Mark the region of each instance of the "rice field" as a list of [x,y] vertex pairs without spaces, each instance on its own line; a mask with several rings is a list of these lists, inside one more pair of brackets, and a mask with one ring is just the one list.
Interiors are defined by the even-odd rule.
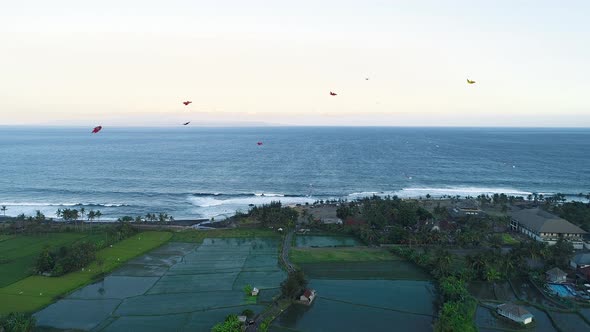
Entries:
[[95,262],[82,270],[57,277],[31,276],[20,280],[4,287],[0,288],[0,314],[5,314],[13,311],[22,312],[32,312],[38,310],[54,301],[54,299],[91,282],[95,278],[103,273],[111,271],[133,257],[155,248],[168,241],[172,233],[164,232],[143,232],[115,244],[111,247],[100,250],[97,255],[102,264]]
[[[209,331],[213,325],[222,321],[229,314],[239,314],[246,308],[260,313],[279,291],[280,283],[287,277],[278,264],[278,250],[280,238],[265,237],[261,238],[204,238],[201,244],[186,242],[171,242],[144,255],[131,260],[101,281],[82,288],[35,314],[38,326],[61,329],[74,329],[100,331]],[[246,285],[260,288],[259,298],[246,296],[243,290]]]
[[47,233],[49,234],[19,236],[3,235],[0,239],[0,272],[0,288],[22,279],[32,274],[36,259],[45,246],[53,247],[53,248],[65,245],[84,238],[88,235],[84,233]]
[[384,249],[378,248],[357,247],[349,248],[343,247],[345,248],[303,248],[291,249],[290,254],[290,258],[295,264],[307,263],[330,262],[355,262],[380,261],[399,260],[400,258],[395,256],[390,252]]
[[295,238],[295,247],[299,248],[312,247],[348,247],[361,246],[362,244],[360,241],[353,237],[349,236],[334,236],[312,235],[297,235]]

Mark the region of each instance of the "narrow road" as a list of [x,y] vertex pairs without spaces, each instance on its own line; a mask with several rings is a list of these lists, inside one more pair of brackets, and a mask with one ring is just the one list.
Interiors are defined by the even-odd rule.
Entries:
[[[269,317],[276,317],[280,312],[280,308],[277,301],[272,304],[270,309],[260,314],[254,318],[254,324],[248,325],[245,331],[248,332],[253,332],[258,331],[258,328],[263,321]],[[284,237],[281,259],[286,268],[288,273],[294,272],[295,268],[289,259],[289,252],[295,230],[290,230]]]
[[293,235],[295,231],[291,229],[285,236],[283,246],[282,254],[281,258],[288,272],[290,273],[295,271],[295,269],[289,259],[289,252],[293,237]]

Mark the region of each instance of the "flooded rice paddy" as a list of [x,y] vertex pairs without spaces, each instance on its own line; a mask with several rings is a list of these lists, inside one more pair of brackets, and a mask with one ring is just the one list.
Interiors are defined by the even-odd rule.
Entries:
[[[223,239],[205,239],[201,245],[185,243],[169,243],[129,262],[99,282],[82,288],[35,314],[38,326],[55,328],[100,331],[209,331],[213,325],[222,321],[229,314],[238,314],[247,308],[260,313],[278,292],[281,281],[286,278],[286,273],[281,270],[278,264],[278,239],[238,239],[228,238]],[[249,284],[262,290],[257,301],[245,296],[243,288]]]
[[[468,288],[472,295],[483,301],[487,306],[492,306],[507,302],[513,302],[522,306],[534,316],[534,323],[526,331],[550,332],[559,331],[590,331],[590,326],[582,318],[586,313],[584,308],[579,309],[580,314],[573,312],[561,312],[559,306],[545,297],[527,280],[523,279],[511,280],[514,291],[508,282],[499,282],[495,284],[491,283],[475,282],[470,283]],[[522,328],[509,321],[494,314],[493,310],[480,305],[477,309],[475,318],[477,327],[480,331],[507,330],[517,330]],[[487,302],[484,300],[490,300],[495,302]],[[541,307],[547,310],[538,309]]]
[[[435,295],[434,285],[429,281],[425,272],[403,261],[391,262],[361,262],[341,263],[311,264],[303,264],[302,267],[310,279],[309,287],[317,290],[318,297],[311,306],[293,305],[273,322],[271,330],[275,332],[288,331],[392,331],[394,326],[398,331],[432,331],[432,324],[436,310],[434,305]],[[393,280],[395,279],[408,279],[416,276],[418,280]],[[394,264],[400,264],[402,268],[394,268]],[[402,277],[397,278],[401,273]]]

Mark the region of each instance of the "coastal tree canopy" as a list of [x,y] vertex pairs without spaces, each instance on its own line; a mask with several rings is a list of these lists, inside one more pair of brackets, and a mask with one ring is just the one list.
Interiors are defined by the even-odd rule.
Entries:
[[247,216],[256,220],[260,222],[265,226],[270,225],[287,225],[296,221],[298,217],[298,212],[290,207],[283,207],[280,201],[274,201],[269,204],[265,204],[261,206],[255,206],[251,208],[247,215]]

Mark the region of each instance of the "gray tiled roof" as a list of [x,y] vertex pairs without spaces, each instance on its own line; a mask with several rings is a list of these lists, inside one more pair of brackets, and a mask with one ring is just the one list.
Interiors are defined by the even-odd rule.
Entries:
[[513,211],[510,216],[526,227],[539,233],[556,233],[579,234],[585,234],[586,232],[579,227],[561,218],[538,208],[532,209],[525,209]]
[[579,253],[573,257],[572,261],[579,265],[582,264],[589,264],[590,266],[590,253]]
[[497,308],[507,313],[511,313],[513,315],[517,317],[529,316],[533,317],[533,315],[523,307],[514,304],[508,303],[500,305]]
[[568,275],[563,271],[560,269],[556,267],[555,267],[545,273],[548,275],[554,277],[563,277]]

